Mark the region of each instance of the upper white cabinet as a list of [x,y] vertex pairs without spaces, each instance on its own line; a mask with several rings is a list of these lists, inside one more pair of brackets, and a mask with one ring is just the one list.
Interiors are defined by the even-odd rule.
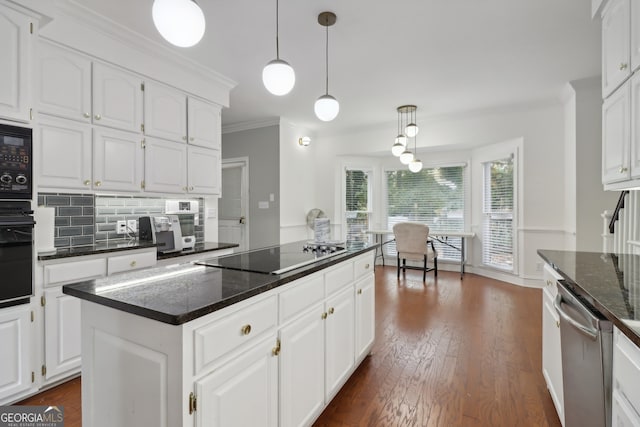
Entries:
[[161,138],[169,140],[187,142],[187,98],[185,94],[171,88],[152,82],[145,82],[144,100],[145,134],[149,136]]
[[640,0],[631,0],[631,7],[630,11],[631,15],[631,36],[630,43],[631,67],[633,71],[637,70],[640,66]]
[[188,99],[188,140],[189,144],[215,149],[221,149],[221,109],[219,106],[190,97]]
[[9,404],[16,396],[23,395],[33,388],[31,364],[31,343],[33,338],[30,304],[2,309],[0,313],[0,347],[0,405]]
[[221,166],[220,151],[197,147],[188,146],[188,165],[187,169],[188,175],[188,193],[216,195],[214,194],[220,194],[221,174]]
[[630,0],[610,0],[603,10],[602,19],[602,81],[603,97],[605,98],[611,94],[622,82],[630,76],[632,70],[630,60]]
[[629,179],[630,175],[629,157],[630,141],[630,109],[631,103],[630,86],[627,82],[625,85],[605,100],[603,107],[602,133],[603,137],[602,164],[603,183],[606,184]]
[[84,56],[41,40],[38,47],[38,62],[39,76],[37,88],[38,112],[44,113],[87,123],[91,123],[91,60]]
[[144,160],[144,154],[141,135],[111,129],[95,127],[94,131],[93,156],[93,185],[96,189],[133,192],[140,191],[143,178]]
[[145,190],[153,192],[182,193],[187,191],[187,149],[186,145],[169,141],[165,141],[153,138],[146,138],[145,149],[145,163],[144,167],[145,183]]
[[133,132],[138,132],[142,131],[143,103],[142,78],[133,74],[98,62],[93,64],[93,122],[96,124]]
[[0,118],[27,122],[32,119],[31,102],[31,71],[34,22],[32,18],[0,3],[0,52],[2,52],[2,61],[0,61]]

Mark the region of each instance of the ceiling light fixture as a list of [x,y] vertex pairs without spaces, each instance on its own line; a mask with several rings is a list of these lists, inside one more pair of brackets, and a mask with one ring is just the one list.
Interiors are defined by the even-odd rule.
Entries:
[[302,136],[304,137],[299,138],[298,142],[300,146],[304,146],[305,147],[310,145],[311,139],[311,138],[307,136]]
[[[417,131],[417,126],[415,123],[415,118],[412,117],[418,108],[414,105],[404,105],[397,108],[398,113],[401,118],[401,124],[411,120],[411,123],[404,128],[405,134],[400,133],[396,140],[397,142],[401,137],[404,142],[404,149],[399,156],[401,164],[408,165],[415,160],[415,154],[411,152],[408,147],[408,137],[415,138]],[[402,121],[403,116],[406,120]],[[414,141],[414,150],[415,148],[415,139]],[[396,144],[392,148],[392,152]],[[409,131],[409,130],[411,130],[411,135]],[[413,133],[414,129],[416,133]]]
[[323,121],[330,121],[337,117],[339,110],[339,104],[335,97],[329,95],[328,88],[329,75],[328,68],[328,28],[336,23],[337,18],[335,14],[331,12],[323,12],[318,15],[318,23],[326,28],[326,53],[325,57],[326,73],[326,90],[325,95],[320,96],[315,102],[314,109],[316,116]]
[[408,164],[408,167],[410,171],[416,173],[422,170],[423,165],[421,160],[417,159],[417,144],[416,139],[417,141],[417,136],[414,136],[414,157],[412,161]]
[[152,16],[155,27],[163,38],[173,45],[180,47],[191,47],[198,43],[202,38],[204,34],[206,25],[205,18],[202,10],[194,0],[154,0],[152,8]]
[[402,120],[403,116],[400,109],[401,108],[397,108],[398,116],[398,128],[397,126],[398,133],[396,137],[391,149],[393,156],[399,157],[404,151],[407,144],[407,137],[401,132],[402,126]]
[[405,128],[405,134],[409,137],[414,137],[418,134],[419,130],[418,125],[417,127],[415,115],[417,107],[413,106],[406,106],[409,107],[414,107],[409,109],[409,114],[411,117],[411,121]]
[[295,73],[292,67],[285,61],[280,59],[279,54],[279,1],[276,0],[276,58],[268,63],[263,69],[262,76],[263,84],[268,91],[274,95],[278,96],[282,96],[287,94],[291,91],[295,84]]

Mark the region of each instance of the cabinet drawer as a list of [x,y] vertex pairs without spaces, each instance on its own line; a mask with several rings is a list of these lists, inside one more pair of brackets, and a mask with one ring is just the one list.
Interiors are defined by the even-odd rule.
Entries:
[[374,252],[370,252],[358,258],[354,261],[354,269],[355,279],[362,277],[367,274],[373,272],[373,256]]
[[275,295],[265,300],[254,304],[199,328],[194,331],[194,346],[195,356],[194,375],[197,375],[222,356],[260,336],[264,332],[275,328],[277,321],[277,300]]
[[308,307],[320,301],[324,298],[324,289],[323,276],[319,275],[297,284],[289,290],[282,292],[279,296],[280,308],[279,318],[281,324]]
[[330,271],[325,274],[325,283],[326,295],[328,296],[353,282],[353,262],[347,262],[343,265],[340,265],[334,268]]
[[[636,402],[640,405],[640,349],[617,329],[615,329],[614,342],[613,381],[613,388],[619,391],[630,402]],[[640,412],[640,406],[634,409]]]
[[109,257],[107,264],[108,275],[120,272],[134,270],[156,265],[156,251],[149,252],[145,252]]
[[61,263],[62,264],[48,265],[44,266],[44,282],[45,286],[59,285],[67,283],[72,283],[106,276],[106,261],[103,257],[99,259],[94,259]]

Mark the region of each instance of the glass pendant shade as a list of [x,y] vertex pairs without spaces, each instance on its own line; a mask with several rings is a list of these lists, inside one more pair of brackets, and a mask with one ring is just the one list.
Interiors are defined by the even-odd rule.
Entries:
[[321,120],[327,122],[332,120],[336,118],[339,112],[339,102],[332,96],[327,94],[322,96],[317,99],[314,105],[314,110],[317,117]]
[[422,160],[414,159],[408,165],[409,170],[412,172],[416,173],[420,171],[422,169],[423,165],[421,161]]
[[401,144],[403,147],[407,145],[407,138],[405,135],[401,134],[400,134],[395,138],[395,142]]
[[152,8],[152,16],[154,24],[156,28],[163,38],[173,45],[180,47],[190,47],[198,43],[202,38],[204,34],[206,25],[204,15],[200,7],[192,0],[154,0]]
[[418,134],[419,130],[418,126],[414,123],[409,123],[405,128],[405,132],[407,136],[408,137],[412,138],[416,136]]
[[405,146],[398,142],[394,143],[391,149],[392,153],[395,157],[399,157],[404,151],[405,150]]
[[295,73],[292,67],[287,62],[280,59],[275,59],[271,61],[264,67],[262,75],[263,84],[268,91],[274,95],[280,96],[285,95],[291,91],[295,84]]
[[405,149],[405,151],[401,153],[400,158],[400,162],[405,165],[408,165],[414,158],[414,154],[410,151],[407,149]]

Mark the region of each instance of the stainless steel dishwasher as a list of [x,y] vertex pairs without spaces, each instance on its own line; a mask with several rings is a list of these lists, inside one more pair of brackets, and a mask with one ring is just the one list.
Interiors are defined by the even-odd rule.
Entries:
[[565,423],[565,427],[611,427],[611,393],[612,357],[612,323],[596,310],[587,298],[579,296],[570,290],[570,285],[561,279],[558,283],[558,292],[554,305],[560,317],[560,325]]

